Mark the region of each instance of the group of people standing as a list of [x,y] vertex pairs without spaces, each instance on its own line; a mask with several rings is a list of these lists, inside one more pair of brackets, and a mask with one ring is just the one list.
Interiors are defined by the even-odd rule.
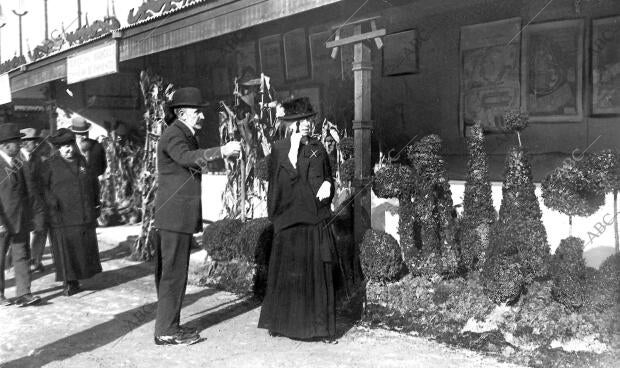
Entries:
[[[272,145],[269,170],[268,215],[274,226],[274,236],[268,274],[267,289],[257,327],[267,329],[271,336],[285,336],[296,339],[334,343],[336,331],[335,316],[335,298],[333,274],[337,258],[333,237],[328,223],[331,216],[330,206],[334,193],[334,184],[329,156],[320,141],[314,138],[313,109],[307,98],[300,98],[282,104],[283,112],[279,119],[278,135],[282,138]],[[180,313],[185,292],[192,234],[201,230],[201,164],[215,159],[237,157],[241,150],[239,142],[232,141],[221,147],[200,150],[195,135],[201,127],[204,117],[200,110],[204,105],[200,91],[192,86],[176,90],[169,105],[176,118],[166,129],[159,140],[157,152],[158,186],[155,202],[155,227],[158,231],[155,277],[158,299],[154,341],[159,345],[192,344],[201,340],[197,330],[180,325]]]
[[[50,136],[44,132],[38,133],[33,127],[19,130],[16,124],[10,123],[0,125],[0,306],[12,305],[26,306],[39,304],[42,299],[31,292],[31,272],[45,272],[42,259],[46,242],[49,235],[57,281],[63,282],[63,295],[70,296],[80,291],[79,280],[90,278],[101,270],[95,227],[100,208],[98,175],[103,174],[107,165],[104,149],[100,143],[88,137],[90,125],[82,119],[74,118],[70,129],[62,128]],[[15,298],[9,299],[4,294],[6,257],[10,250],[15,276],[16,289]]]

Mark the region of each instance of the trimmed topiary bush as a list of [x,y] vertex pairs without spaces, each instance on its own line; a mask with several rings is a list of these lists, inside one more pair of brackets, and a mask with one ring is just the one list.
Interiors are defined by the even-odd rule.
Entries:
[[242,220],[236,219],[222,219],[224,220],[217,221],[209,225],[204,229],[202,246],[207,252],[209,256],[216,260],[229,261],[233,259],[238,253],[236,252],[235,245],[236,238],[243,224]]
[[555,300],[572,310],[577,310],[583,306],[586,302],[587,292],[586,266],[583,257],[584,241],[576,237],[569,237],[562,240],[554,255],[552,256],[551,267],[551,274],[553,285],[551,292]]
[[340,167],[340,180],[344,182],[350,182],[354,179],[355,169],[355,165],[354,158],[351,157],[342,163]]
[[506,303],[511,304],[517,301],[524,289],[526,283],[523,274],[520,263],[520,258],[516,255],[501,257],[490,257],[485,264],[482,275],[483,279],[483,289],[488,298],[496,304]]
[[591,281],[588,288],[589,292],[589,299],[595,309],[600,310],[604,310],[620,304],[620,253],[616,253],[605,260],[601,265],[598,271],[594,276]]
[[384,232],[368,229],[365,233],[362,241],[360,245],[360,257],[363,274],[367,279],[379,282],[395,281],[399,276],[404,266],[400,248],[397,241],[390,235]]
[[618,193],[620,190],[620,154],[614,150],[609,149],[590,155],[588,166],[590,175],[597,176],[604,192],[613,194],[614,218],[614,232],[616,253],[620,252],[620,237],[618,229],[618,221],[617,217],[618,211]]
[[[505,273],[499,272],[503,267],[510,266],[516,282],[531,283],[534,279],[546,277],[548,273],[549,247],[547,241],[546,232],[541,220],[541,213],[538,201],[535,194],[530,166],[521,147],[513,147],[508,153],[506,168],[502,190],[503,196],[498,219],[492,229],[483,272],[486,294],[496,302],[508,302],[514,299],[512,294],[493,289],[498,285],[503,285]],[[502,300],[501,295],[511,298]],[[515,286],[512,290],[523,289]],[[516,277],[516,273],[520,273],[521,277]]]
[[471,136],[467,139],[469,155],[467,180],[465,186],[463,206],[464,210],[461,222],[461,267],[466,270],[478,270],[484,263],[486,249],[489,243],[489,233],[491,226],[496,220],[497,214],[493,206],[491,187],[488,171],[488,161],[484,145],[483,128],[477,123],[471,130]]
[[596,167],[598,163],[598,159],[588,159],[582,162],[578,162],[574,160],[567,160],[559,167],[545,177],[542,183],[542,195],[546,206],[569,216],[570,235],[572,233],[572,216],[579,216],[587,217],[594,213],[604,204],[605,198],[605,194],[600,176]]
[[343,160],[348,160],[348,159],[353,157],[354,155],[354,151],[355,147],[354,142],[354,138],[352,137],[343,137],[338,144],[338,146],[342,154],[343,158]]
[[[428,135],[409,147],[407,154],[409,159],[412,164],[415,177],[415,190],[410,191],[414,194],[412,199],[401,201],[400,212],[399,233],[407,267],[415,275],[431,276],[437,274],[448,276],[454,275],[458,268],[458,245],[456,241],[456,227],[455,220],[452,215],[453,207],[450,188],[446,175],[445,162],[439,154],[441,147],[441,138],[436,135]],[[402,218],[405,216],[413,216],[413,218]]]
[[411,192],[415,187],[415,179],[413,171],[409,166],[398,164],[389,164],[379,169],[375,174],[373,182],[373,192],[380,198],[411,198],[412,193]]

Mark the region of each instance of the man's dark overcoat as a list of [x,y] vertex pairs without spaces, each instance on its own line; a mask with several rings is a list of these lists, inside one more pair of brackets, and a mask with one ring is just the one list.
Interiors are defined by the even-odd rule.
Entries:
[[24,176],[27,188],[32,214],[32,225],[34,230],[40,231],[45,229],[45,206],[43,202],[43,196],[42,185],[40,177],[40,172],[45,158],[35,150],[31,155],[28,161],[20,152],[20,159],[22,163]]
[[2,158],[0,158],[0,224],[6,228],[9,234],[16,234],[24,232],[28,232],[32,230],[32,209],[30,205],[30,198],[24,173],[22,167],[12,167]]
[[155,200],[155,206],[154,227],[158,229],[190,234],[202,231],[201,186],[201,168],[209,161],[221,158],[221,151],[219,147],[204,150],[199,148],[197,140],[189,128],[177,119],[164,132],[160,138],[157,149],[158,187]]

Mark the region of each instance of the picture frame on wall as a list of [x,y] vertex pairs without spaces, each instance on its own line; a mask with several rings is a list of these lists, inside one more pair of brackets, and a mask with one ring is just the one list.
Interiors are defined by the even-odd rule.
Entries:
[[576,19],[534,24],[530,25],[524,29],[522,43],[522,108],[528,112],[531,122],[579,122],[583,120],[583,72],[584,46],[583,42],[584,26],[583,19]]
[[284,80],[284,76],[282,58],[282,51],[281,36],[278,34],[265,37],[259,39],[259,51],[261,72],[270,77],[273,83],[282,83]]
[[326,48],[326,43],[331,35],[331,31],[320,32],[309,34],[309,40],[311,67],[312,78],[315,80],[323,79],[324,80],[336,79],[341,77],[340,63],[339,58],[331,59],[331,49]]
[[592,61],[591,65],[592,85],[592,114],[597,115],[616,115],[620,114],[620,16],[596,19],[592,21]]
[[291,81],[305,79],[309,77],[309,72],[307,44],[306,32],[304,28],[297,28],[283,35],[284,56],[285,62],[285,73],[287,81]]
[[385,35],[383,39],[384,45],[382,49],[383,59],[383,76],[396,76],[410,74],[414,74],[419,72],[418,44],[418,33],[417,28]]
[[465,136],[469,136],[469,128],[478,122],[487,133],[506,133],[503,117],[507,110],[519,110],[521,105],[520,73],[521,69],[521,52],[520,37],[514,37],[520,34],[522,21],[519,17],[465,26],[461,27],[460,52],[460,105],[459,112],[460,129]]
[[238,45],[235,50],[236,62],[237,68],[236,72],[236,76],[243,80],[250,78],[255,78],[261,74],[257,70],[257,62],[256,41],[248,41],[250,42],[245,42]]

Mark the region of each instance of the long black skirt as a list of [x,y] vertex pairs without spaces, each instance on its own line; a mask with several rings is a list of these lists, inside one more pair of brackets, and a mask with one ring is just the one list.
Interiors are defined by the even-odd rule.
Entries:
[[80,280],[89,278],[102,271],[95,226],[89,225],[83,226],[71,226],[56,228],[52,228],[50,232],[51,248],[53,258],[56,270],[56,281]]
[[308,339],[320,337],[330,337],[335,335],[335,310],[333,273],[336,257],[333,236],[329,227],[323,223],[315,225],[299,225],[284,229],[274,235],[269,266],[266,294],[262,306],[258,327],[267,329],[273,332],[296,339]]

